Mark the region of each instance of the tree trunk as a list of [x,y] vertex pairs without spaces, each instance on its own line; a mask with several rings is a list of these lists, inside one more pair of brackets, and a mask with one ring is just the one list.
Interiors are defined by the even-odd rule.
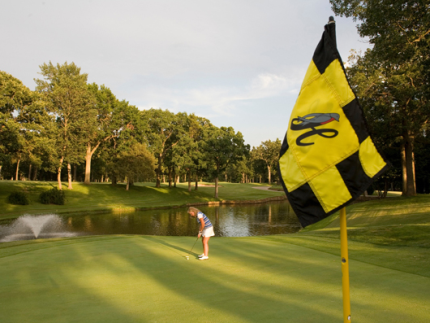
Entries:
[[36,181],[37,179],[37,174],[38,168],[36,165],[33,171],[33,181]]
[[73,189],[72,184],[71,166],[69,162],[67,165],[68,177],[68,189]]
[[388,191],[388,186],[389,188],[388,181],[389,180],[385,179],[384,184],[384,189],[383,198],[386,198]]
[[112,185],[117,185],[117,177],[114,175],[112,175]]
[[413,186],[414,194],[415,196],[417,192],[416,191],[416,184],[415,167],[415,160],[414,153],[412,150],[412,170],[413,182]]
[[215,177],[215,198],[218,198],[218,177]]
[[191,192],[191,175],[189,171],[188,180],[188,192]]
[[261,185],[262,181],[262,177],[263,176],[259,175],[259,182]]
[[401,147],[401,158],[402,176],[402,194],[404,197],[407,193],[407,178],[406,161],[405,146],[404,142],[402,142]]
[[406,158],[407,179],[407,196],[414,196],[416,195],[415,184],[414,175],[414,171],[413,146],[412,137],[411,139],[407,144],[405,148]]
[[170,166],[168,169],[168,174],[169,188],[171,188],[172,184],[172,172]]
[[177,178],[175,168],[173,168],[173,173],[174,185],[173,183],[174,188],[176,188]]
[[406,132],[403,136],[402,153],[402,160],[403,182],[403,190],[402,195],[407,196],[415,196],[416,194],[415,182],[414,173],[414,156],[413,151],[414,137]]
[[61,171],[62,163],[64,159],[64,156],[62,156],[60,160],[60,162],[59,166],[57,170],[57,176],[58,186],[59,190],[62,190],[61,175]]
[[160,175],[161,177],[161,172],[162,158],[161,153],[158,157],[158,166],[156,170],[156,187],[159,188],[160,188],[161,184]]
[[127,177],[126,184],[126,191],[128,191],[129,190],[130,182],[128,178]]
[[91,148],[91,143],[88,143],[87,145],[87,149],[85,157],[86,163],[85,171],[85,175],[84,184],[90,184],[91,179],[91,162],[92,156],[96,150],[99,146],[101,142],[98,142],[96,146],[92,149]]
[[103,183],[104,181],[104,176],[102,173],[100,182]]
[[20,158],[19,158],[17,162],[16,173],[15,180],[18,181],[19,170]]
[[195,191],[199,190],[198,189],[198,176],[196,173],[195,184]]
[[268,165],[267,167],[268,169],[268,183],[271,184],[271,166]]
[[31,173],[32,169],[32,165],[30,162],[28,176],[28,180],[31,180]]

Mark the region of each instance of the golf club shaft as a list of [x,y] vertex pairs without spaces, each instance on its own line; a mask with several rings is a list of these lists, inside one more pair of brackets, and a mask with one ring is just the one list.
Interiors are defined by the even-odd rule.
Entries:
[[194,243],[192,247],[188,253],[189,256],[192,251],[196,243],[199,238],[198,236]]

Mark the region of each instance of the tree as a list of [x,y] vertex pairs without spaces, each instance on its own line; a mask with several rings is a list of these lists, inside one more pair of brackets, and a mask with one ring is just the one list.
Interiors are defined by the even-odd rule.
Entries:
[[172,154],[171,159],[178,168],[178,173],[186,175],[188,183],[188,191],[191,191],[191,184],[193,175],[196,177],[196,184],[195,188],[197,191],[198,185],[198,176],[202,174],[202,169],[205,165],[202,159],[202,154],[199,143],[203,140],[203,136],[204,130],[210,126],[209,120],[191,114],[183,116],[186,120],[183,124],[183,128],[185,131],[182,135],[177,145],[171,150]]
[[[397,0],[391,1],[361,0],[330,0],[333,10],[337,15],[351,17],[362,22],[357,28],[361,37],[369,37],[369,42],[375,46],[356,62],[361,68],[369,70],[355,77],[363,79],[357,85],[360,99],[374,96],[379,105],[372,109],[384,109],[386,118],[391,120],[393,127],[389,130],[394,136],[398,136],[402,139],[401,150],[403,178],[403,196],[415,195],[414,154],[415,138],[427,127],[430,114],[429,98],[430,94],[429,80],[430,76],[430,18],[428,1],[415,1]],[[362,106],[365,110],[371,107]]]
[[120,152],[118,158],[116,158],[113,168],[116,176],[126,177],[127,179],[126,190],[129,190],[130,184],[133,181],[137,178],[149,178],[154,176],[154,170],[155,160],[152,154],[147,150],[145,145],[140,143],[136,143],[131,146],[129,150],[124,151]]
[[127,127],[131,127],[133,121],[128,118],[127,117],[128,102],[124,101],[119,102],[109,88],[103,85],[99,87],[96,83],[89,84],[89,89],[93,94],[96,99],[96,107],[97,113],[96,122],[89,123],[86,130],[87,136],[85,159],[86,168],[85,169],[85,184],[90,184],[91,168],[91,162],[93,155],[102,143],[118,137],[123,129]]
[[118,135],[113,137],[112,140],[106,141],[103,149],[98,152],[99,156],[104,159],[104,165],[107,175],[112,178],[112,185],[116,185],[117,181],[120,177],[120,175],[117,171],[118,168],[116,164],[119,159],[123,156],[129,154],[129,151],[133,149],[133,146],[140,144],[146,145],[145,137],[147,129],[147,127],[141,117],[141,114],[137,107],[130,105],[124,101],[120,101],[121,109],[117,112],[118,114],[116,118],[120,119],[122,124],[124,125],[118,133]]
[[26,160],[35,163],[40,163],[38,157],[34,155],[34,151],[41,145],[41,133],[44,123],[48,117],[38,94],[30,90],[19,80],[7,73],[0,71],[0,159],[1,163],[16,161],[15,179],[18,180],[19,169],[21,161]]
[[273,169],[276,165],[278,161],[280,149],[281,149],[281,142],[278,138],[274,141],[269,140],[262,142],[261,145],[255,148],[254,157],[262,160],[266,163],[268,178],[268,183],[271,184],[271,176]]
[[425,133],[424,133],[416,139],[416,155],[415,153],[416,161],[417,187],[417,193],[430,193],[430,137]]
[[93,127],[96,120],[97,111],[95,108],[95,99],[93,95],[89,90],[87,84],[87,74],[81,74],[80,69],[74,63],[68,64],[67,62],[62,65],[58,64],[55,66],[51,62],[40,65],[41,73],[44,79],[35,79],[37,86],[36,88],[44,97],[48,111],[56,118],[56,128],[51,128],[54,132],[56,151],[55,156],[57,160],[56,165],[58,186],[60,190],[62,189],[61,180],[61,172],[64,162],[68,163],[69,175],[69,189],[72,188],[70,173],[70,164],[76,163],[83,159],[85,145],[87,136],[86,129]]
[[167,110],[155,109],[141,111],[142,118],[148,126],[146,134],[149,149],[153,152],[157,162],[156,175],[156,187],[160,187],[163,162],[167,152],[177,145],[179,141],[185,132],[183,125],[185,121],[186,114],[181,114],[175,115]]
[[249,155],[249,145],[245,145],[243,137],[240,132],[235,133],[234,129],[231,127],[223,127],[219,128],[212,126],[205,129],[204,139],[201,143],[201,148],[204,153],[204,157],[208,163],[209,173],[215,181],[215,198],[218,198],[218,178],[221,173],[225,171],[228,166],[242,160],[243,156],[248,157]]

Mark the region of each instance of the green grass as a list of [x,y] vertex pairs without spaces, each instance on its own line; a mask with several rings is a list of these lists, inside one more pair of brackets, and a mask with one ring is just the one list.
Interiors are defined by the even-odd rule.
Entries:
[[[189,261],[184,258],[195,240],[193,237],[112,236],[85,237],[70,239],[8,243],[0,245],[0,321],[5,323],[38,322],[283,322],[342,322],[342,296],[339,245],[330,239],[300,234],[275,236],[240,238],[213,238],[210,243],[211,251],[209,261],[198,261],[195,256],[201,252],[201,245],[197,245]],[[430,278],[428,250],[420,248],[395,248],[350,242],[350,257],[351,303],[353,322],[428,322],[430,318]]]
[[[136,208],[142,208],[176,206],[192,203],[203,203],[211,201],[234,200],[253,200],[276,196],[283,196],[284,192],[278,192],[259,190],[251,188],[259,184],[235,184],[220,182],[219,199],[214,199],[214,187],[200,187],[195,192],[193,184],[191,193],[189,192],[187,183],[178,184],[176,188],[169,189],[164,183],[160,188],[156,188],[154,183],[138,183],[127,192],[124,185],[113,186],[109,184],[94,183],[87,185],[80,183],[73,183],[73,190],[67,190],[67,184],[63,182],[63,189],[66,194],[66,205],[42,205],[38,200],[41,192],[56,186],[56,182],[32,182],[10,181],[0,181],[0,218],[12,218],[26,213],[39,214],[52,212],[59,213],[106,211],[116,209],[128,209],[132,211]],[[13,205],[6,202],[10,192],[21,191],[28,193],[30,204],[25,206]]]
[[[0,322],[226,322],[342,322],[342,289],[338,213],[296,234],[238,238],[213,237],[210,242],[210,260],[201,262],[195,258],[202,248],[198,242],[188,262],[184,257],[196,240],[192,237],[164,237],[131,235],[91,236],[65,239],[23,241],[0,244]],[[352,322],[430,322],[430,271],[429,242],[430,196],[422,195],[411,198],[394,197],[354,204],[347,208],[348,236]],[[164,187],[159,190],[148,184],[140,184],[128,193],[118,186],[118,196],[130,196],[126,205],[135,205],[139,196],[146,194],[144,200],[151,198],[153,202],[163,203],[163,195],[172,199],[173,204],[191,198],[210,198],[214,188],[199,188],[195,195],[187,196],[184,183],[175,191]],[[251,185],[221,183],[220,197],[231,199],[248,198],[264,193],[277,193],[253,189]],[[106,193],[104,204],[113,196],[103,185],[79,186],[75,189],[88,189],[87,200],[93,194],[99,197]],[[88,209],[92,202],[82,201]]]
[[[346,208],[347,217],[348,235],[349,240],[391,246],[430,247],[430,195],[417,195],[419,196],[406,198],[400,197],[393,197],[354,204]],[[339,213],[337,213],[315,224],[308,227],[303,231],[311,234],[317,236],[335,239],[339,239]]]

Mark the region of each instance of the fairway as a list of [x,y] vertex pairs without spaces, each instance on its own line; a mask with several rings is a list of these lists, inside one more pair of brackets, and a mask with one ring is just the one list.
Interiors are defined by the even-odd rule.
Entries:
[[[340,257],[336,250],[337,240],[292,233],[292,235],[239,238],[212,238],[209,261],[200,261],[195,258],[202,250],[199,242],[188,262],[184,257],[196,239],[192,237],[118,236],[97,236],[58,240],[42,240],[0,244],[0,322],[222,322],[342,322],[342,299]],[[416,261],[399,265],[398,254],[387,246],[370,247],[366,244],[352,241],[350,247],[351,306],[353,322],[430,322],[430,277],[427,262],[421,259],[428,249],[412,248],[397,248],[398,252],[407,254]],[[416,273],[411,270],[421,266],[423,271]]]

